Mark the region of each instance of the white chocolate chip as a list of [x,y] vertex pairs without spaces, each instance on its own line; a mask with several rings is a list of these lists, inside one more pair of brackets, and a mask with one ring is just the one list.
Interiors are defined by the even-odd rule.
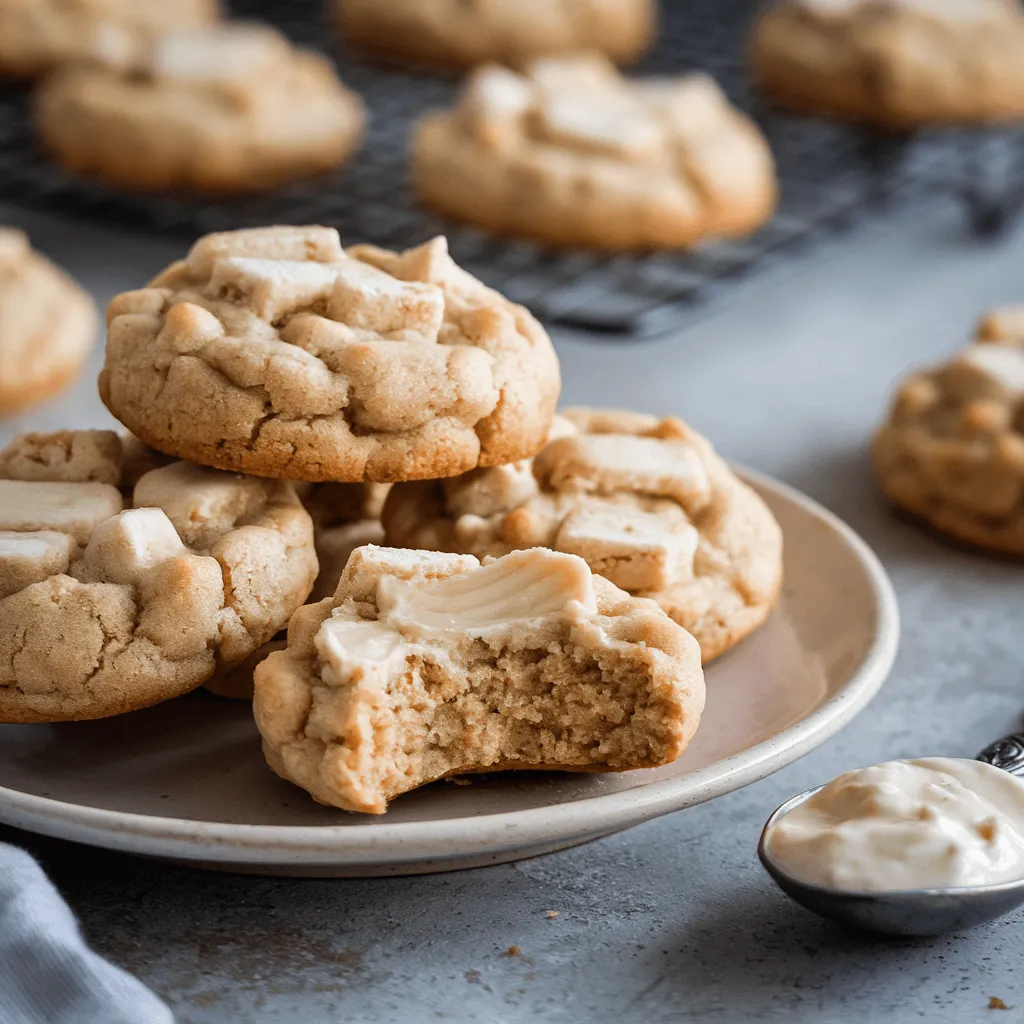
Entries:
[[376,593],[377,581],[380,576],[387,575],[403,579],[422,578],[440,578],[471,570],[480,563],[473,556],[384,547],[369,544],[353,550],[339,583],[356,600],[371,600]]
[[337,265],[306,261],[277,260],[248,257],[229,257],[220,259],[215,263],[207,291],[211,297],[224,298],[241,303],[265,320],[274,321],[285,314],[326,302],[332,293],[338,271]]
[[611,154],[639,162],[655,159],[665,151],[665,137],[663,128],[651,112],[633,97],[625,93],[596,94],[574,91],[547,97],[537,114],[536,124],[540,135],[551,142],[586,152]]
[[28,532],[14,532],[2,531],[0,535],[0,599],[17,592],[34,583],[43,581],[54,575],[65,573],[69,566],[75,543],[70,535],[50,531]]
[[272,66],[289,59],[291,46],[278,32],[260,25],[239,23],[224,23],[216,26],[205,26],[170,32],[159,38],[154,46],[151,65],[152,73],[158,77],[214,83],[243,81],[255,78]]
[[122,499],[119,491],[113,486],[99,483],[71,483],[0,480],[0,530],[19,531],[53,531],[68,534],[80,545],[84,545],[97,524],[122,511]]
[[160,508],[137,508],[124,511],[101,524],[95,529],[85,550],[83,560],[91,576],[102,581],[128,585],[137,585],[144,570],[185,552],[185,548],[167,515]]
[[337,268],[334,290],[327,310],[331,318],[353,328],[384,334],[399,331],[411,331],[430,341],[436,341],[444,317],[444,293],[433,284],[402,281],[374,267],[356,260],[349,260]]
[[559,550],[578,555],[587,561],[593,571],[628,591],[660,590],[693,577],[693,560],[699,539],[696,529],[687,522],[627,506],[594,503],[578,509],[565,518],[557,537],[556,546]]
[[197,241],[189,252],[187,266],[190,273],[200,277],[210,277],[216,261],[228,257],[244,257],[290,261],[311,261],[323,263],[336,263],[346,258],[337,231],[332,228],[317,226],[301,227],[275,226],[210,234]]
[[487,517],[523,504],[539,492],[529,459],[504,466],[478,469],[457,477],[441,481],[447,513],[455,518],[468,514],[480,517]]
[[998,388],[1013,395],[1024,394],[1024,349],[1010,345],[988,344],[975,344],[964,349],[957,358],[956,362],[967,365]]

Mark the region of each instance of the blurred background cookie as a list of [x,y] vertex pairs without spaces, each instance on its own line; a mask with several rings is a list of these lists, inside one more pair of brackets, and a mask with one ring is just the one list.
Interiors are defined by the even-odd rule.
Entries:
[[150,41],[164,32],[214,21],[218,15],[218,0],[0,0],[0,75],[34,77],[67,63],[102,56],[116,63],[127,52]]
[[36,103],[37,128],[45,145],[68,170],[128,187],[155,190],[190,188],[214,192],[256,191],[333,168],[348,157],[361,139],[364,117],[362,100],[340,83],[331,64],[322,55],[296,48],[277,30],[255,24],[228,23],[170,33],[138,49],[118,64],[75,67],[57,73],[40,87]]
[[755,124],[733,107],[711,79],[702,75],[657,79],[626,80],[603,56],[587,55],[537,61],[522,75],[493,65],[475,71],[454,109],[427,115],[418,125],[412,149],[412,179],[422,201],[436,211],[502,234],[531,236],[557,245],[629,250],[682,247],[708,235],[745,235],[761,225],[774,211],[777,190],[771,151]]
[[65,273],[32,249],[26,236],[19,230],[0,226],[0,416],[11,415],[56,393],[76,375],[89,353],[97,333],[97,314],[92,301],[83,289]]
[[903,128],[932,123],[1006,121],[1024,119],[1024,14],[1016,0],[785,0],[764,10],[753,33],[753,74],[762,88],[779,104],[800,111]]
[[336,22],[345,40],[359,49],[392,60],[445,67],[466,67],[489,61],[515,65],[536,56],[585,50],[601,52],[617,63],[629,64],[643,54],[653,42],[658,22],[656,0],[476,0],[470,4],[461,0],[333,0]]

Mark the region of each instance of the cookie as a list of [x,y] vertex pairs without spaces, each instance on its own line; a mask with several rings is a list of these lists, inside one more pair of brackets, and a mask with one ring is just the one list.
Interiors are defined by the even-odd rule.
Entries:
[[61,389],[77,374],[92,348],[97,330],[97,314],[91,299],[66,273],[32,250],[25,235],[16,229],[0,227],[0,416],[11,415],[48,398]]
[[397,485],[389,495],[382,516],[387,544],[488,557],[538,545],[581,556],[597,572],[631,594],[654,599],[673,620],[697,637],[705,663],[726,651],[764,622],[777,602],[782,578],[782,541],[780,528],[763,502],[714,452],[708,441],[678,420],[621,411],[570,409],[559,419],[547,445],[534,460],[465,474],[452,480]]
[[1016,0],[783,0],[766,8],[756,24],[752,41],[753,75],[763,90],[779,104],[795,111],[872,123],[898,130],[931,124],[1015,121],[1024,117],[1024,14]]
[[650,601],[633,598],[591,572],[582,558],[540,549],[520,551],[482,565],[473,557],[372,547],[358,548],[350,560],[334,597],[301,609],[290,621],[287,650],[272,655],[256,668],[254,710],[269,765],[277,774],[309,791],[316,801],[354,811],[381,814],[394,797],[449,775],[523,768],[585,772],[620,771],[658,766],[677,759],[696,730],[704,703],[704,684],[696,642]]
[[689,245],[707,236],[744,236],[770,218],[778,195],[773,162],[767,143],[751,120],[731,106],[712,79],[702,75],[657,79],[625,79],[604,59],[593,55],[535,61],[522,75],[493,65],[475,71],[453,109],[425,115],[417,125],[412,150],[412,179],[421,201],[442,215],[465,221],[500,235],[526,236],[556,245],[615,250],[670,249]]
[[310,591],[317,569],[311,522],[290,483],[242,477],[178,461],[142,474],[131,489],[125,482],[139,464],[111,431],[66,431],[47,435],[23,434],[0,453],[0,722],[42,722],[101,718],[134,710],[186,693],[224,668],[242,661],[279,631]]
[[128,54],[146,45],[162,33],[215,21],[219,15],[216,0],[57,0],[0,0],[0,75],[19,77],[36,77],[68,63],[97,60],[118,63]]
[[887,419],[873,440],[873,456],[880,487],[894,505],[958,540],[1002,553],[1024,556],[1024,306],[995,311],[982,321],[975,341],[956,353],[948,363],[910,376],[900,387]]
[[106,364],[100,378],[100,395],[111,412],[147,444],[169,454],[219,468],[307,481],[380,482],[456,475],[479,465],[497,465],[534,454],[544,442],[560,389],[558,362],[546,333],[530,315],[455,266],[441,237],[400,255],[364,245],[342,250],[336,230],[322,227],[277,227],[209,235],[195,244],[185,261],[173,264],[146,288],[116,296],[109,307]]
[[337,23],[345,41],[364,51],[390,60],[442,68],[470,67],[489,61],[516,65],[540,55],[585,51],[601,52],[618,63],[632,63],[650,47],[657,30],[657,0],[492,0],[470,4],[457,0],[333,0]]
[[361,100],[339,82],[331,64],[319,54],[294,48],[283,35],[269,28],[241,23],[226,24],[166,34],[113,67],[97,66],[75,67],[60,71],[40,86],[35,109],[37,127],[44,144],[67,169],[120,186],[156,191],[182,189],[221,193],[258,191],[337,167],[354,151],[362,135],[364,112]]

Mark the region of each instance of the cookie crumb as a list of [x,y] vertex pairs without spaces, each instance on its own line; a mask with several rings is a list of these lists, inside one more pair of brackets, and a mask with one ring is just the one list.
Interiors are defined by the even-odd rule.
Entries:
[[1011,1008],[1001,999],[994,996],[989,997],[988,1009],[993,1010],[1007,1010]]
[[560,912],[555,910],[548,910],[544,912],[545,919],[549,920],[553,920],[560,916]]
[[504,955],[508,957],[519,957],[521,954],[521,948],[517,945],[510,945]]

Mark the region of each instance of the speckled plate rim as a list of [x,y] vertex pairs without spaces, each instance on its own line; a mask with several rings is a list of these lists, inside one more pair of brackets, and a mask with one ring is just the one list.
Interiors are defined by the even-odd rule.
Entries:
[[373,827],[244,825],[142,815],[74,804],[0,787],[0,822],[37,833],[123,852],[246,870],[296,869],[294,873],[343,868],[354,874],[426,871],[515,859],[581,843],[726,794],[765,778],[828,740],[853,719],[877,693],[891,669],[898,647],[899,615],[895,594],[884,568],[867,544],[842,520],[799,491],[755,471],[736,466],[737,472],[757,489],[796,505],[828,526],[859,562],[875,601],[876,631],[867,653],[839,691],[803,719],[761,743],[682,776],[631,789],[545,807],[472,817],[396,823],[375,822]]

